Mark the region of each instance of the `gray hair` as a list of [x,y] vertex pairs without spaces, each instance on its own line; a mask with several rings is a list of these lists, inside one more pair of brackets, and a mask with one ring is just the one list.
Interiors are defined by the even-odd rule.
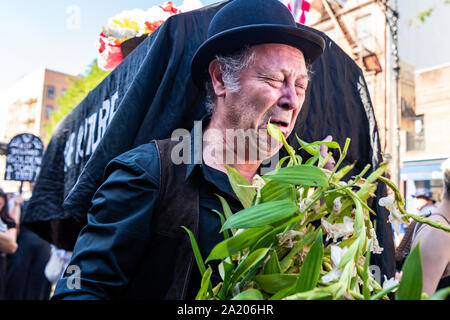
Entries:
[[[222,78],[225,86],[229,91],[236,93],[241,90],[240,79],[241,71],[250,66],[253,62],[255,58],[254,50],[250,47],[246,46],[245,48],[235,54],[227,55],[218,55],[215,57],[218,61],[222,74]],[[205,108],[208,114],[212,114],[216,104],[216,95],[210,78],[205,82],[206,97]],[[311,64],[307,64],[307,69],[308,81],[312,78],[313,73]]]
[[[216,58],[218,60],[225,87],[230,91],[235,93],[241,91],[240,82],[240,74],[242,70],[246,68],[254,61],[255,55],[254,50],[250,47],[246,47],[237,53],[229,55],[217,55]],[[205,108],[208,113],[212,114],[214,110],[216,102],[216,95],[210,78],[205,84],[206,94],[206,103]]]

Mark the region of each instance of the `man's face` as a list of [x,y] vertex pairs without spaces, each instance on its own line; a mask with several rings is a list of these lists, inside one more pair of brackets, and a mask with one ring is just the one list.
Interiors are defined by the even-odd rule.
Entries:
[[242,129],[266,130],[268,121],[278,126],[286,138],[292,132],[298,115],[305,99],[305,94],[308,83],[307,70],[303,54],[300,50],[290,46],[281,44],[263,44],[253,46],[255,57],[252,63],[241,72],[240,92],[226,92],[224,99],[224,111],[223,115],[228,123],[226,128],[233,129]]

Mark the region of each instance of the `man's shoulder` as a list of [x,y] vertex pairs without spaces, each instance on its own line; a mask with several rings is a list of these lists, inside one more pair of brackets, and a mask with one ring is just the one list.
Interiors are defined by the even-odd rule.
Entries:
[[111,160],[107,166],[106,173],[116,170],[118,168],[128,168],[138,172],[145,172],[149,173],[153,176],[159,176],[155,173],[159,173],[159,157],[158,152],[155,141],[151,141],[151,142],[141,145],[123,153]]

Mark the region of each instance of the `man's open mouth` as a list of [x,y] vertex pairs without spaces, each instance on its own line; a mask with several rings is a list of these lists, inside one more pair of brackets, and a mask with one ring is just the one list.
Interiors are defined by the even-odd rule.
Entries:
[[271,119],[270,122],[271,123],[279,127],[279,128],[283,134],[283,135],[287,136],[289,127],[289,122],[282,120]]

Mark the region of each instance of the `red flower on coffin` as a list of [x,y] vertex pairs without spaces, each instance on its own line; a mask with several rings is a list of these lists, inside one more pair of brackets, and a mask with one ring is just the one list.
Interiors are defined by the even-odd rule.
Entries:
[[145,23],[146,29],[151,32],[154,32],[158,27],[162,25],[164,21],[163,20],[159,20],[159,21],[148,22],[147,20]]
[[170,1],[166,3],[165,6],[160,6],[160,7],[163,11],[168,12],[173,14],[177,14],[181,12],[180,11],[174,7],[173,3]]

